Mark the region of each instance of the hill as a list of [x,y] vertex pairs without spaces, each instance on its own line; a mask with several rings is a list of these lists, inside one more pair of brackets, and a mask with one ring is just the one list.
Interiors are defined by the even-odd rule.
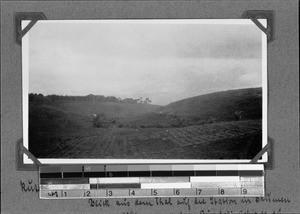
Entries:
[[[130,104],[126,103],[104,102],[78,101],[66,100],[62,101],[56,101],[48,103],[35,103],[33,102],[29,103],[29,129],[30,151],[35,154],[39,153],[41,141],[43,142],[43,146],[49,145],[49,149],[52,142],[61,142],[64,138],[63,136],[88,130],[92,127],[92,119],[91,114],[105,114],[109,120],[109,118],[130,118],[145,114],[156,110],[159,106],[148,104],[136,103]],[[49,151],[43,151],[46,153]]]
[[193,97],[177,101],[165,106],[157,108],[154,112],[134,118],[128,124],[135,124],[139,126],[158,127],[162,126],[165,127],[179,127],[193,125],[199,125],[219,121],[231,121],[235,120],[235,112],[242,112],[242,119],[262,119],[262,88],[249,88],[247,89],[241,89],[224,91],[207,94]]
[[213,117],[218,118],[221,120],[230,120],[234,119],[234,111],[243,111],[243,118],[248,119],[256,119],[262,117],[262,88],[248,88],[246,89],[241,89],[224,91],[207,94],[189,98],[174,102],[166,106],[157,109],[157,111],[165,114],[185,116],[191,116],[198,117],[202,119]]
[[[51,129],[52,125],[53,125],[55,129],[63,129],[71,127],[72,129],[81,127],[82,128],[86,127],[91,126],[91,114],[104,114],[108,118],[116,118],[120,119],[125,118],[134,118],[154,111],[161,106],[154,105],[138,103],[132,104],[124,103],[104,102],[76,101],[56,101],[58,102],[44,103],[29,103],[29,117],[30,121],[29,125],[32,127],[41,128],[45,126],[47,130]],[[59,124],[57,128],[57,124]]]
[[51,105],[55,105],[58,108],[66,111],[83,115],[88,116],[92,114],[98,114],[102,113],[106,115],[108,117],[116,117],[120,118],[125,117],[134,117],[140,115],[146,114],[146,113],[154,111],[161,106],[156,105],[139,103],[124,103],[106,102],[102,102],[80,101],[60,101],[62,102],[57,102]]
[[[172,103],[163,107],[149,104],[135,103],[104,102],[89,100],[52,100],[48,102],[29,102],[29,149],[32,154],[39,158],[43,157],[52,158],[136,158],[205,159],[213,158],[220,159],[237,159],[251,158],[261,150],[262,128],[262,88],[251,88],[218,92],[189,98]],[[110,125],[94,128],[92,114],[104,114],[106,118],[102,122]],[[235,111],[243,112],[243,117],[237,121],[234,115]]]

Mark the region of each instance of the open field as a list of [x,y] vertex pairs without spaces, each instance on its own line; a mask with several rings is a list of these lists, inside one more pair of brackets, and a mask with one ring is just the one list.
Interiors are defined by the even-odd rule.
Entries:
[[221,122],[219,123],[193,126],[182,128],[158,128],[136,129],[129,128],[89,129],[67,134],[61,133],[54,134],[50,139],[48,146],[36,152],[38,157],[49,158],[99,158],[104,159],[109,158],[120,159],[118,158],[131,159],[137,158],[141,159],[145,158],[166,159],[229,159],[252,158],[262,147],[257,143],[261,141],[261,120],[246,120],[244,121]]
[[[101,103],[94,103],[87,101],[80,102],[74,101],[66,101],[47,103],[30,103],[29,132],[29,149],[37,158],[84,158],[107,159],[251,159],[262,149],[262,134],[261,107],[259,90],[244,90],[237,93],[228,92],[232,95],[212,94],[212,99],[220,106],[208,107],[215,103],[207,104],[208,98],[200,96],[187,101],[185,109],[194,109],[194,116],[190,111],[188,116],[184,115],[182,100],[178,105],[173,104],[163,107],[147,104]],[[104,113],[108,122],[113,118],[115,122],[100,128],[93,127],[91,113]],[[245,117],[238,120],[234,119],[233,111],[243,109]],[[197,110],[197,106],[202,106],[202,111]],[[173,112],[168,112],[171,108]],[[220,97],[223,97],[224,103]],[[203,103],[198,105],[197,102]]]

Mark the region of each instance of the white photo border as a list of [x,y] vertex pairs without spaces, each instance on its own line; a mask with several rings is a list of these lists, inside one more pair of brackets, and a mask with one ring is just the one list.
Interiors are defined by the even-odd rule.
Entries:
[[[206,163],[216,164],[222,163],[226,164],[231,163],[249,163],[251,159],[228,159],[230,160],[222,159],[77,159],[37,158],[43,164],[197,164]],[[104,20],[98,19],[100,20],[40,20],[37,22],[58,23],[87,23],[85,22],[94,23],[121,23],[119,22],[128,23],[154,23],[183,24],[223,24],[256,25],[249,19],[108,19]],[[23,146],[27,149],[29,148],[28,135],[29,107],[28,109],[29,79],[29,32],[22,37],[22,89],[23,131]],[[267,101],[268,99],[267,58],[267,35],[261,30],[262,36],[262,111],[262,148],[268,144],[268,134],[267,113],[268,105]],[[33,162],[27,155],[23,154],[23,164],[32,164]],[[264,163],[268,161],[268,155],[266,152],[259,161],[258,159],[258,163]],[[267,27],[267,19],[257,19],[264,27]],[[30,21],[26,20],[22,20],[21,25],[22,29],[24,29]]]

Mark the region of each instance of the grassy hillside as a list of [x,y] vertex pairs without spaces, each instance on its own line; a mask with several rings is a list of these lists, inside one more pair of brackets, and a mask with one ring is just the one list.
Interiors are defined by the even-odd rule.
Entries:
[[78,114],[71,113],[62,109],[52,106],[48,105],[34,104],[29,104],[29,150],[34,154],[46,153],[48,152],[47,148],[51,148],[53,142],[60,142],[64,133],[70,133],[84,128],[85,118]]
[[257,119],[262,117],[262,88],[249,88],[247,89],[242,89],[225,91],[202,95],[185,99],[175,102],[163,107],[159,108],[158,111],[166,114],[188,116],[194,116],[199,118],[204,119],[211,117],[218,118],[223,121],[234,120],[234,111],[243,111],[243,119]]
[[140,115],[156,110],[160,106],[148,104],[135,103],[135,104],[122,103],[106,102],[101,102],[81,101],[61,101],[63,102],[58,102],[51,105],[55,105],[56,107],[66,111],[88,116],[91,114],[98,114],[103,113],[108,117],[132,117]]
[[173,128],[169,129],[159,128],[136,129],[128,128],[94,129],[87,131],[80,130],[72,135],[68,135],[62,136],[61,141],[50,144],[37,151],[37,156],[45,158],[111,158],[115,159],[122,158],[130,159],[135,158],[142,159],[144,158],[149,159],[153,158],[160,159],[252,159],[261,149],[261,120],[244,120],[242,121],[234,121],[192,126],[181,128]]
[[181,100],[159,108],[155,111],[138,117],[130,118],[124,123],[130,126],[155,127],[157,128],[162,127],[181,127],[193,125],[198,125],[221,121],[231,121],[235,120],[235,112],[239,111],[242,112],[242,120],[257,119],[262,119],[262,88],[250,88],[248,89],[242,89],[225,91],[202,95]]
[[59,102],[43,103],[29,103],[29,131],[30,151],[35,154],[40,153],[41,145],[45,148],[54,142],[59,142],[63,141],[65,135],[72,135],[77,133],[80,131],[86,131],[92,127],[92,121],[91,114],[97,114],[104,113],[109,118],[133,117],[153,111],[159,107],[151,104],[132,104],[105,102],[107,103],[84,101],[57,101]]
[[[250,88],[213,93],[189,98],[175,102],[163,107],[149,104],[106,102],[82,100],[63,100],[39,103],[33,101],[29,105],[29,149],[35,157],[80,158],[154,158],[207,159],[211,158],[222,159],[239,159],[252,158],[262,147],[262,88]],[[98,128],[93,126],[91,114],[104,114],[110,125]],[[234,115],[237,110],[243,112],[243,117],[237,121]]]
[[154,127],[152,128],[172,127],[178,127],[178,122],[176,118],[165,114],[160,114],[155,112],[151,112],[140,116],[129,118],[125,118],[122,120],[120,120],[120,123],[127,127],[138,127],[147,128]]

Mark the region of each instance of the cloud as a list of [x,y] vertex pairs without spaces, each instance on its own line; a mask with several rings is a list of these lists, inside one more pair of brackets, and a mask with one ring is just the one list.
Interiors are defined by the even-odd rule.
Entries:
[[234,88],[255,87],[261,86],[261,32],[254,24],[245,26],[229,25],[225,26],[197,25],[113,24],[38,24],[29,33],[29,60],[30,70],[29,77],[30,92],[48,94],[78,95],[97,94],[136,98],[141,96],[151,98],[153,103],[164,104],[188,97],[212,92],[220,90],[226,90]]

